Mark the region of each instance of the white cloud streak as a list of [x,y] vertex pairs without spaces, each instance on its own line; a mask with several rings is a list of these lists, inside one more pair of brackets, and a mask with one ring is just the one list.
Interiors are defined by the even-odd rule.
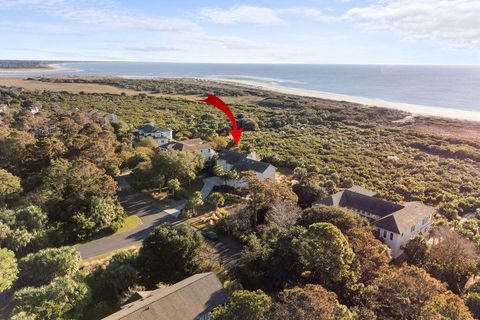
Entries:
[[476,0],[391,0],[378,2],[377,4],[361,8],[351,8],[343,18],[353,21],[358,21],[366,25],[368,28],[384,30],[393,30],[401,33],[404,37],[414,39],[428,39],[440,41],[450,47],[465,48],[473,48],[480,49],[480,1]]
[[126,14],[121,10],[114,7],[107,1],[95,1],[81,0],[77,1],[67,0],[0,0],[0,10],[23,10],[28,9],[66,20],[72,21],[87,25],[95,25],[107,28],[128,29],[136,29],[156,31],[160,31],[191,30],[198,27],[195,23],[185,19],[175,18],[154,18],[137,15],[133,13]]
[[198,15],[199,16],[204,19],[215,23],[224,24],[238,24],[242,23],[267,26],[272,25],[285,24],[284,15],[291,15],[310,18],[315,20],[326,21],[334,20],[333,17],[326,16],[318,9],[306,7],[296,7],[280,9],[242,5],[237,5],[228,9],[224,9],[216,7],[207,7],[199,10]]

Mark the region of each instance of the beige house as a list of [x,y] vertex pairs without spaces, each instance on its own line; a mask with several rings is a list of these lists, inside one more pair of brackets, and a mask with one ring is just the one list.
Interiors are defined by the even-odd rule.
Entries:
[[204,143],[201,139],[197,138],[196,139],[192,139],[180,141],[173,141],[160,145],[158,149],[165,151],[171,150],[184,151],[191,151],[199,153],[203,155],[205,161],[210,161],[215,154],[215,152],[212,148],[208,143]]

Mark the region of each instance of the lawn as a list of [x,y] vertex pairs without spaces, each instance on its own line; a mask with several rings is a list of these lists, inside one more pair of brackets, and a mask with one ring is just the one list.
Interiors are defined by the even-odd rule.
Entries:
[[115,235],[127,232],[135,229],[141,225],[142,223],[141,219],[138,216],[134,215],[129,215],[125,220],[123,226],[116,231],[113,235]]
[[141,244],[137,244],[132,246],[118,249],[111,251],[105,253],[97,256],[92,257],[88,259],[82,260],[81,265],[82,263],[82,267],[93,267],[104,264],[110,260],[113,255],[120,251],[129,250],[137,250],[140,248]]
[[[141,225],[142,223],[141,219],[138,216],[134,215],[130,215],[125,219],[124,223],[115,233],[107,235],[105,238],[131,231],[135,229]],[[86,241],[75,244],[74,247],[79,247],[79,246],[89,242],[98,240],[104,237],[99,236],[99,237],[94,238]]]

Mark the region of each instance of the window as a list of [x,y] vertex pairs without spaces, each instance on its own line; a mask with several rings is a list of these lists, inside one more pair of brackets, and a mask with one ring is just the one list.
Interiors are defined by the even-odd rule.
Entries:
[[415,225],[411,227],[411,232],[414,232],[415,230]]
[[422,220],[422,224],[426,224],[429,220],[429,217],[427,217]]
[[393,240],[393,233],[390,233],[390,240]]
[[387,233],[384,229],[384,232],[383,237],[386,238],[387,237]]

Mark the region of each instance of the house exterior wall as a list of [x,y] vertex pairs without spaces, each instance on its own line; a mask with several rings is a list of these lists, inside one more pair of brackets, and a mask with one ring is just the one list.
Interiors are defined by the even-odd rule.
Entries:
[[216,152],[212,149],[208,148],[209,149],[203,149],[199,150],[201,154],[203,154],[205,161],[210,161],[215,153]]
[[170,140],[166,137],[160,136],[162,137],[155,138],[155,140],[157,144],[157,146],[162,146],[160,145],[167,144],[169,141]]
[[381,218],[381,217],[372,213],[368,212],[364,210],[357,209],[352,207],[346,207],[349,209],[356,212],[357,213],[362,216],[367,218],[371,220],[377,220]]
[[150,136],[156,138],[166,137],[167,138],[171,140],[173,137],[173,132],[172,130],[164,131],[148,132],[142,131],[144,130],[140,130],[137,132],[141,135],[146,136]]
[[415,236],[419,234],[425,235],[428,231],[431,225],[432,216],[426,218],[419,221],[407,231],[399,234],[377,227],[377,231],[379,236],[388,246],[390,248],[392,257],[395,258],[399,257],[403,252],[403,248],[408,241]]

